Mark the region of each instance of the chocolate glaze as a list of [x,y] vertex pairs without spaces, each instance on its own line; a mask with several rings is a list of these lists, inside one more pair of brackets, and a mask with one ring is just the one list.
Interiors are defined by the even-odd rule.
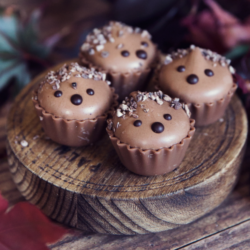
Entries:
[[[92,119],[105,113],[109,109],[111,104],[113,101],[112,92],[109,86],[105,81],[101,80],[86,79],[82,77],[76,77],[80,72],[72,72],[71,78],[67,79],[60,84],[59,90],[54,90],[52,85],[46,80],[40,88],[38,94],[38,101],[41,107],[45,109],[47,112],[59,117],[70,120],[75,119],[79,120]],[[61,97],[55,97],[54,94],[59,91],[63,92],[62,93]],[[72,83],[77,83],[77,88],[72,88]],[[88,93],[93,92],[89,90],[95,91],[93,95]]]
[[[171,106],[171,101],[163,101],[161,105],[155,101],[149,98],[144,101],[138,101],[136,110],[133,112],[133,116],[130,116],[128,111],[125,115],[119,117],[114,114],[113,120],[113,124],[114,134],[120,141],[129,145],[132,147],[137,147],[143,149],[158,149],[164,147],[169,147],[179,142],[186,137],[190,128],[190,120],[186,112],[183,108],[177,109]],[[130,96],[136,100],[137,98],[138,92],[133,92]],[[171,115],[172,119],[170,120],[166,120],[163,115],[167,114]],[[137,119],[141,121],[141,126],[135,126],[134,123]],[[122,103],[119,108],[122,109],[123,105]]]
[[[180,98],[182,102],[198,104],[202,103],[209,103],[221,99],[230,91],[233,86],[233,78],[226,61],[224,63],[222,57],[218,55],[218,58],[223,61],[214,62],[210,59],[207,59],[200,48],[197,47],[189,50],[185,56],[172,58],[172,62],[162,66],[159,75],[158,87],[164,92],[172,96]],[[178,72],[176,69],[180,66],[185,66],[185,72]],[[213,76],[208,76],[205,72],[205,70],[209,70],[213,71]],[[194,76],[198,77],[196,80]]]
[[[87,36],[86,40],[82,46],[81,51],[81,55],[84,57],[95,66],[97,66],[105,70],[109,70],[115,72],[125,73],[130,72],[133,70],[143,70],[147,68],[155,60],[156,54],[156,46],[152,43],[150,39],[151,37],[149,33],[138,28],[134,29],[131,27],[118,22],[111,22],[105,26],[100,29],[95,29]],[[108,56],[104,57],[102,54],[103,51],[107,52]]]

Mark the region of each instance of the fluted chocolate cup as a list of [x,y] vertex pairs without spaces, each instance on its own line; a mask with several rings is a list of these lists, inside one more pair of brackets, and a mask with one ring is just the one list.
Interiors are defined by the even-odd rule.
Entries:
[[195,121],[189,118],[190,113],[187,106],[179,103],[177,99],[172,99],[165,95],[160,91],[155,93],[139,92],[135,92],[131,93],[130,97],[125,100],[112,115],[112,119],[108,119],[108,126],[106,130],[113,145],[123,165],[128,169],[136,174],[149,176],[152,175],[160,175],[170,172],[178,167],[181,163],[184,157],[189,144],[195,131],[194,125]]
[[[110,88],[106,82],[104,81],[102,73],[98,73],[81,67],[77,64],[74,63],[64,66],[56,72],[50,72],[45,79],[40,85],[37,91],[35,91],[32,98],[35,109],[45,132],[50,138],[52,140],[60,144],[75,147],[85,146],[96,142],[102,135],[105,131],[106,121],[108,114],[113,112],[115,108],[118,104],[117,100],[118,96],[115,92],[114,88]],[[86,77],[91,73],[91,78]]]
[[211,51],[193,46],[188,49],[178,50],[179,51],[165,57],[165,63],[158,68],[154,77],[153,84],[155,86],[155,90],[160,90],[172,97],[178,97],[183,102],[188,105],[192,115],[191,117],[196,120],[196,126],[206,126],[215,122],[223,116],[230,101],[237,88],[233,75],[235,73],[233,68],[230,64],[230,60]]
[[100,29],[95,29],[87,36],[86,40],[82,46],[79,56],[80,64],[92,68],[105,72],[119,96],[119,100],[123,100],[130,93],[135,90],[143,90],[159,60],[160,53],[157,50],[157,46],[151,42],[150,35],[147,31],[137,28],[133,28],[118,22],[111,22]]
[[115,108],[118,104],[117,99],[118,99],[118,95],[114,93],[114,88],[112,88],[113,96],[113,102],[109,110],[103,114],[93,119],[79,120],[69,120],[61,118],[49,113],[39,105],[39,101],[35,100],[35,96],[37,96],[37,93],[34,93],[33,101],[36,112],[40,120],[42,126],[45,132],[49,137],[52,140],[60,144],[69,146],[76,147],[84,146],[92,144],[99,140],[103,133],[106,126],[106,122],[108,114],[112,113]]
[[170,147],[153,150],[148,149],[146,150],[138,148],[134,148],[127,144],[123,143],[116,137],[115,137],[113,132],[107,128],[106,130],[113,145],[123,165],[129,170],[137,174],[147,176],[162,175],[170,172],[177,168],[182,162],[190,142],[194,134],[195,130],[194,126],[195,122],[193,119],[190,119],[190,130],[185,138],[180,142]]

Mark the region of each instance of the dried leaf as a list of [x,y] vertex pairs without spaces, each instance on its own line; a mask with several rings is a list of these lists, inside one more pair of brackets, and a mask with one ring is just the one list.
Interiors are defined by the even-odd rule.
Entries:
[[27,202],[22,202],[18,203],[8,211],[7,208],[9,203],[0,195],[0,250],[34,250],[32,249],[40,250],[48,250],[46,244],[54,242],[59,240],[68,230],[53,223],[36,207],[32,205]]

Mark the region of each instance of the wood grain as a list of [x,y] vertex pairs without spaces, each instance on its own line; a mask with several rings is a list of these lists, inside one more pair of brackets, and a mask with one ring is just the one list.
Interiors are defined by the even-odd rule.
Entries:
[[[145,177],[136,175],[126,170],[121,164],[107,136],[103,136],[96,145],[77,149],[59,145],[46,139],[32,105],[31,98],[31,92],[45,74],[41,74],[19,94],[11,110],[7,126],[9,164],[14,180],[23,196],[29,201],[43,210],[49,217],[67,225],[83,230],[102,233],[115,234],[143,234],[171,229],[191,222],[209,212],[222,203],[231,191],[236,181],[240,164],[242,160],[247,133],[247,121],[245,112],[238,98],[234,97],[223,119],[210,126],[198,129],[193,139],[183,162],[177,170],[165,175],[154,177]],[[25,148],[14,142],[18,135],[18,140],[24,139],[29,142],[29,147]],[[39,134],[38,140],[32,138]]]

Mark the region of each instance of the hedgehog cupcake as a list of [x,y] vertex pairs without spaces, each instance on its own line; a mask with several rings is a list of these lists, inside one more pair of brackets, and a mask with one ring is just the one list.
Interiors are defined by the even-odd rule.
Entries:
[[152,43],[150,34],[146,30],[142,30],[139,28],[133,28],[118,22],[110,22],[109,24],[99,29],[95,29],[87,36],[86,40],[81,47],[80,58],[81,63],[90,67],[94,67],[98,69],[106,72],[121,100],[131,92],[135,90],[139,90],[143,88],[150,73],[154,67],[158,59],[156,46]]
[[230,65],[230,60],[212,51],[196,47],[193,45],[188,49],[180,49],[165,57],[165,61],[156,75],[155,84],[156,89],[160,89],[165,93],[173,97],[178,97],[184,103],[188,104],[192,114],[192,118],[194,118],[197,126],[203,126],[208,125],[216,121],[222,117],[237,87],[236,83],[234,81],[233,75],[235,72],[234,68]]
[[195,130],[194,125],[194,120],[190,118],[190,113],[187,105],[180,103],[178,98],[173,99],[159,91],[157,92],[132,92],[122,103],[113,114],[113,118],[108,120],[108,124],[107,131],[114,147],[123,165],[131,171],[137,174],[144,175],[158,175],[167,173],[177,168],[183,160],[184,156]]
[[77,62],[64,65],[56,71],[50,71],[39,86],[38,90],[34,92],[33,100],[35,107],[45,133],[54,141],[61,144],[75,147],[88,145],[94,143],[101,135],[105,126],[108,113],[117,105],[116,101],[118,97],[114,92],[114,89],[109,86],[110,82],[106,80],[106,74],[88,68],[79,66]]

